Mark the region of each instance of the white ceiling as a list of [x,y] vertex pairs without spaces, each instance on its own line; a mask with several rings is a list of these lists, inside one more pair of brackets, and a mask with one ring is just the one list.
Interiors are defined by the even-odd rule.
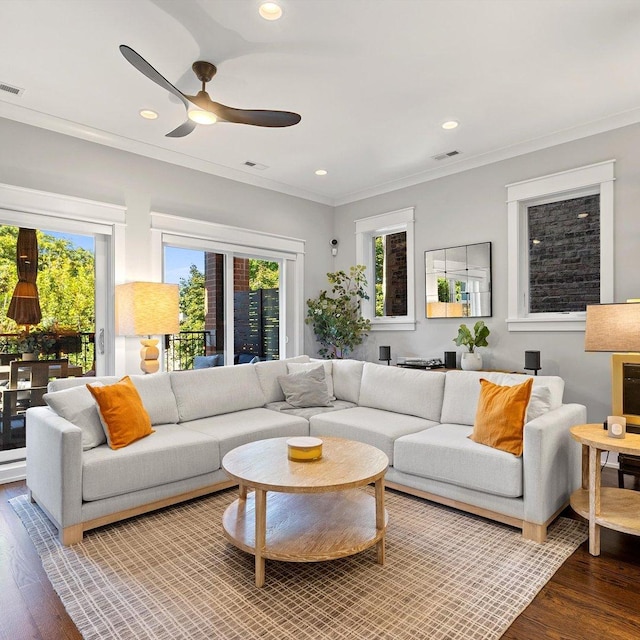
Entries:
[[[277,22],[266,22],[257,15],[259,0],[0,0],[0,82],[25,89],[21,97],[0,91],[0,116],[329,204],[339,204],[640,120],[640,0],[281,0],[285,15]],[[225,123],[199,128],[185,138],[171,139],[163,135],[185,121],[184,106],[133,68],[118,51],[118,44],[129,44],[180,90],[194,94],[200,87],[190,68],[193,60],[205,59],[218,65],[218,74],[207,87],[212,99],[238,108],[291,110],[302,114],[302,123],[291,128],[272,129]],[[157,121],[144,121],[137,113],[147,107],[161,114]],[[461,155],[437,162],[431,156],[457,149]],[[457,129],[445,132],[440,125],[451,118],[461,122]],[[242,164],[247,160],[267,165],[265,170],[249,169]],[[319,167],[329,171],[323,178],[313,174]]]

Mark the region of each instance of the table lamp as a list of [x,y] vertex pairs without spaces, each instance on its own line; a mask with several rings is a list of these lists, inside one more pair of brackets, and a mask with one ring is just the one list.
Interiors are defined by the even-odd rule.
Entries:
[[628,302],[626,303],[617,303],[593,305],[587,306],[585,337],[585,351],[626,352],[640,352],[640,302]]
[[[639,385],[625,385],[625,368],[630,372],[640,364],[640,317],[640,304],[635,300],[631,302],[594,305],[587,306],[585,337],[585,351],[616,352],[612,356],[612,409],[614,414],[624,416],[632,424],[640,424],[640,419],[635,409],[625,410],[625,407],[636,407],[640,399],[636,390]],[[624,396],[631,393],[629,397]]]
[[142,346],[140,353],[141,360],[140,367],[144,373],[156,373],[159,369],[159,350],[157,346],[159,340],[150,336],[157,335],[175,334],[179,332],[179,288],[177,284],[146,282],[131,282],[115,286],[116,334],[126,336],[148,336],[140,341]]

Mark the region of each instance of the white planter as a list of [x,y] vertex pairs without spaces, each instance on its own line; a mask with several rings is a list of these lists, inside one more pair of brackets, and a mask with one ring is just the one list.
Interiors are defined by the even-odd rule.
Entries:
[[482,359],[481,355],[477,352],[463,352],[461,359],[461,369],[471,371],[476,371],[482,369]]

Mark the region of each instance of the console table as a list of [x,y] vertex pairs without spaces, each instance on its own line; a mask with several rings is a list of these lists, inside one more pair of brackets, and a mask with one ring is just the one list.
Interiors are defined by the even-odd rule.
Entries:
[[631,455],[640,455],[640,434],[627,433],[625,437],[620,439],[608,436],[601,423],[574,426],[570,430],[572,437],[582,444],[582,487],[572,494],[570,504],[575,511],[589,521],[589,552],[596,557],[600,554],[600,530],[601,526],[633,535],[640,535],[640,492],[613,487],[601,487],[601,452],[608,451]]

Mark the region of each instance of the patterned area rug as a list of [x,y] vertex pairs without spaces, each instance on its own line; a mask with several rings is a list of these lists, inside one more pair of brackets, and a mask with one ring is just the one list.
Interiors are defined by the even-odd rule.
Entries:
[[38,550],[48,576],[74,622],[86,639],[129,639],[320,640],[419,639],[474,640],[499,638],[574,550],[586,539],[586,526],[580,522],[560,517],[551,527],[548,542],[542,546],[523,539],[515,529],[387,490],[386,503],[389,515],[385,566],[375,564],[375,547],[349,558],[319,563],[291,563],[267,561],[265,587],[254,587],[253,557],[228,544],[221,533],[222,511],[236,498],[236,491],[230,490],[89,532],[81,543],[67,548],[57,542],[56,532],[39,508],[22,496],[11,501]]

